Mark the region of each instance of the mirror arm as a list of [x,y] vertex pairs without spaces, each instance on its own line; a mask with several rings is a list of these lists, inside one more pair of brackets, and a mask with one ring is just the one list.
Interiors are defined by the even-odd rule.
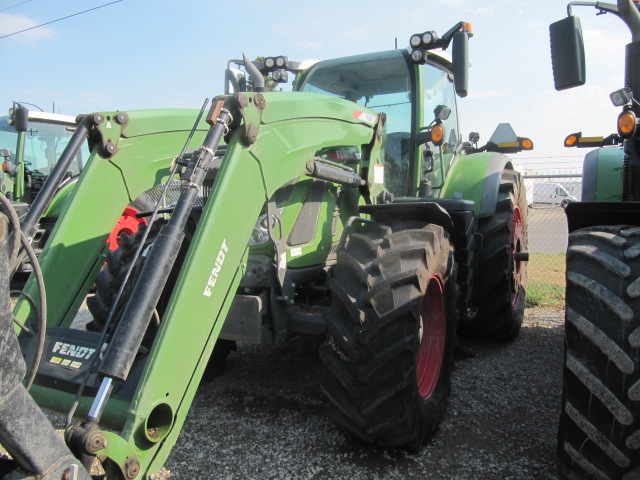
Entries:
[[568,3],[567,8],[567,15],[572,17],[572,6],[592,6],[599,10],[598,14],[611,13],[620,16],[620,14],[617,6],[614,4],[602,2],[586,1],[573,1]]

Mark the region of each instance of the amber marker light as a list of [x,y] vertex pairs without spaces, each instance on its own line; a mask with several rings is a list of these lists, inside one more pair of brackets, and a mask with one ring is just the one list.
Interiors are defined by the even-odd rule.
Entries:
[[619,135],[626,138],[631,137],[635,133],[636,127],[636,118],[634,114],[630,111],[625,111],[620,114],[618,118],[617,125]]
[[441,145],[444,137],[444,127],[441,125],[434,125],[431,131],[431,140],[433,144],[437,146]]
[[530,139],[526,138],[525,138],[521,140],[521,145],[524,150],[532,150],[533,148],[533,143]]
[[579,138],[579,134],[570,134],[565,138],[564,142],[564,146],[567,147],[571,147],[575,146],[578,142]]

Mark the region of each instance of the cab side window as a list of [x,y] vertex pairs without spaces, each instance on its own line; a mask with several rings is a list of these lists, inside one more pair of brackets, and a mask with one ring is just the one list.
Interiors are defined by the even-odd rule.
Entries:
[[424,97],[422,127],[426,127],[432,124],[435,118],[434,111],[440,104],[451,108],[451,113],[448,119],[442,121],[445,131],[444,143],[439,148],[430,143],[426,144],[433,154],[434,162],[433,172],[429,176],[435,189],[441,186],[444,177],[442,169],[448,170],[456,149],[461,142],[461,138],[456,110],[456,99],[454,86],[450,76],[447,72],[427,63],[422,66],[423,90]]

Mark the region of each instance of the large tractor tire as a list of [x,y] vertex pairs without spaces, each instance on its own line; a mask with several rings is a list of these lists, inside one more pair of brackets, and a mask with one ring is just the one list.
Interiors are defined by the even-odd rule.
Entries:
[[[98,274],[95,283],[96,287],[95,294],[87,299],[87,306],[93,316],[93,320],[87,324],[86,329],[93,331],[101,332],[107,320],[111,308],[144,233],[148,227],[143,223],[138,231],[130,235],[124,234],[120,235],[117,249],[109,251],[106,262]],[[161,320],[169,300],[180,270],[179,266],[184,260],[189,245],[184,241],[176,261],[176,265],[171,272],[160,298],[151,323],[143,339],[142,347],[145,351],[151,347],[158,325]],[[145,241],[145,246],[132,271],[119,300],[114,316],[115,320],[111,324],[108,330],[108,334],[115,330],[118,319],[131,297],[133,286],[144,264],[145,258],[144,251],[152,245],[166,220],[159,219],[154,222]],[[219,339],[216,343],[204,376],[205,380],[210,380],[224,372],[229,353],[238,349],[235,342],[231,340]]]
[[461,325],[462,334],[500,341],[514,339],[519,332],[523,321],[526,295],[526,261],[521,257],[527,250],[527,204],[525,192],[519,174],[513,170],[505,169],[502,174],[494,216],[480,219],[477,229],[482,236],[482,249],[479,253],[477,283],[475,303],[478,308],[477,316],[471,321]]
[[440,226],[398,222],[389,225],[369,224],[349,237],[344,250],[339,251],[334,275],[330,280],[332,307],[326,317],[328,328],[327,339],[320,349],[320,355],[328,370],[322,389],[331,403],[334,420],[349,432],[365,442],[385,447],[401,447],[416,452],[431,438],[444,412],[449,393],[456,333],[458,287],[452,246],[447,233]]
[[[87,298],[87,306],[94,320],[87,325],[87,329],[100,332],[105,324],[118,291],[124,280],[127,271],[132,261],[136,250],[148,226],[143,223],[135,233],[128,234],[124,232],[118,237],[118,248],[109,250],[105,264],[97,275],[95,282],[95,294]],[[115,320],[109,330],[113,330],[122,311],[130,299],[133,286],[144,264],[146,257],[143,253],[136,262],[119,300],[114,316]],[[158,219],[153,224],[145,242],[145,248],[150,247],[155,240],[162,226],[168,222],[162,219]],[[158,308],[162,310],[163,303],[168,301],[166,287],[160,299]]]
[[558,451],[562,472],[567,478],[594,479],[640,479],[640,228],[629,226],[600,226],[575,231],[569,237],[566,274],[567,280],[566,297],[565,346],[562,405],[558,440]]

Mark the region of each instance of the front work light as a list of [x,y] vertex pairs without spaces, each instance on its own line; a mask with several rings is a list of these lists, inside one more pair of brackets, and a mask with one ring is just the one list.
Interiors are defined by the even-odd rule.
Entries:
[[267,70],[284,69],[288,68],[288,57],[284,56],[278,56],[276,57],[266,57],[264,61],[264,65]]
[[610,94],[610,98],[614,106],[619,107],[627,104],[632,100],[633,96],[631,89],[627,87],[625,87],[614,92]]

